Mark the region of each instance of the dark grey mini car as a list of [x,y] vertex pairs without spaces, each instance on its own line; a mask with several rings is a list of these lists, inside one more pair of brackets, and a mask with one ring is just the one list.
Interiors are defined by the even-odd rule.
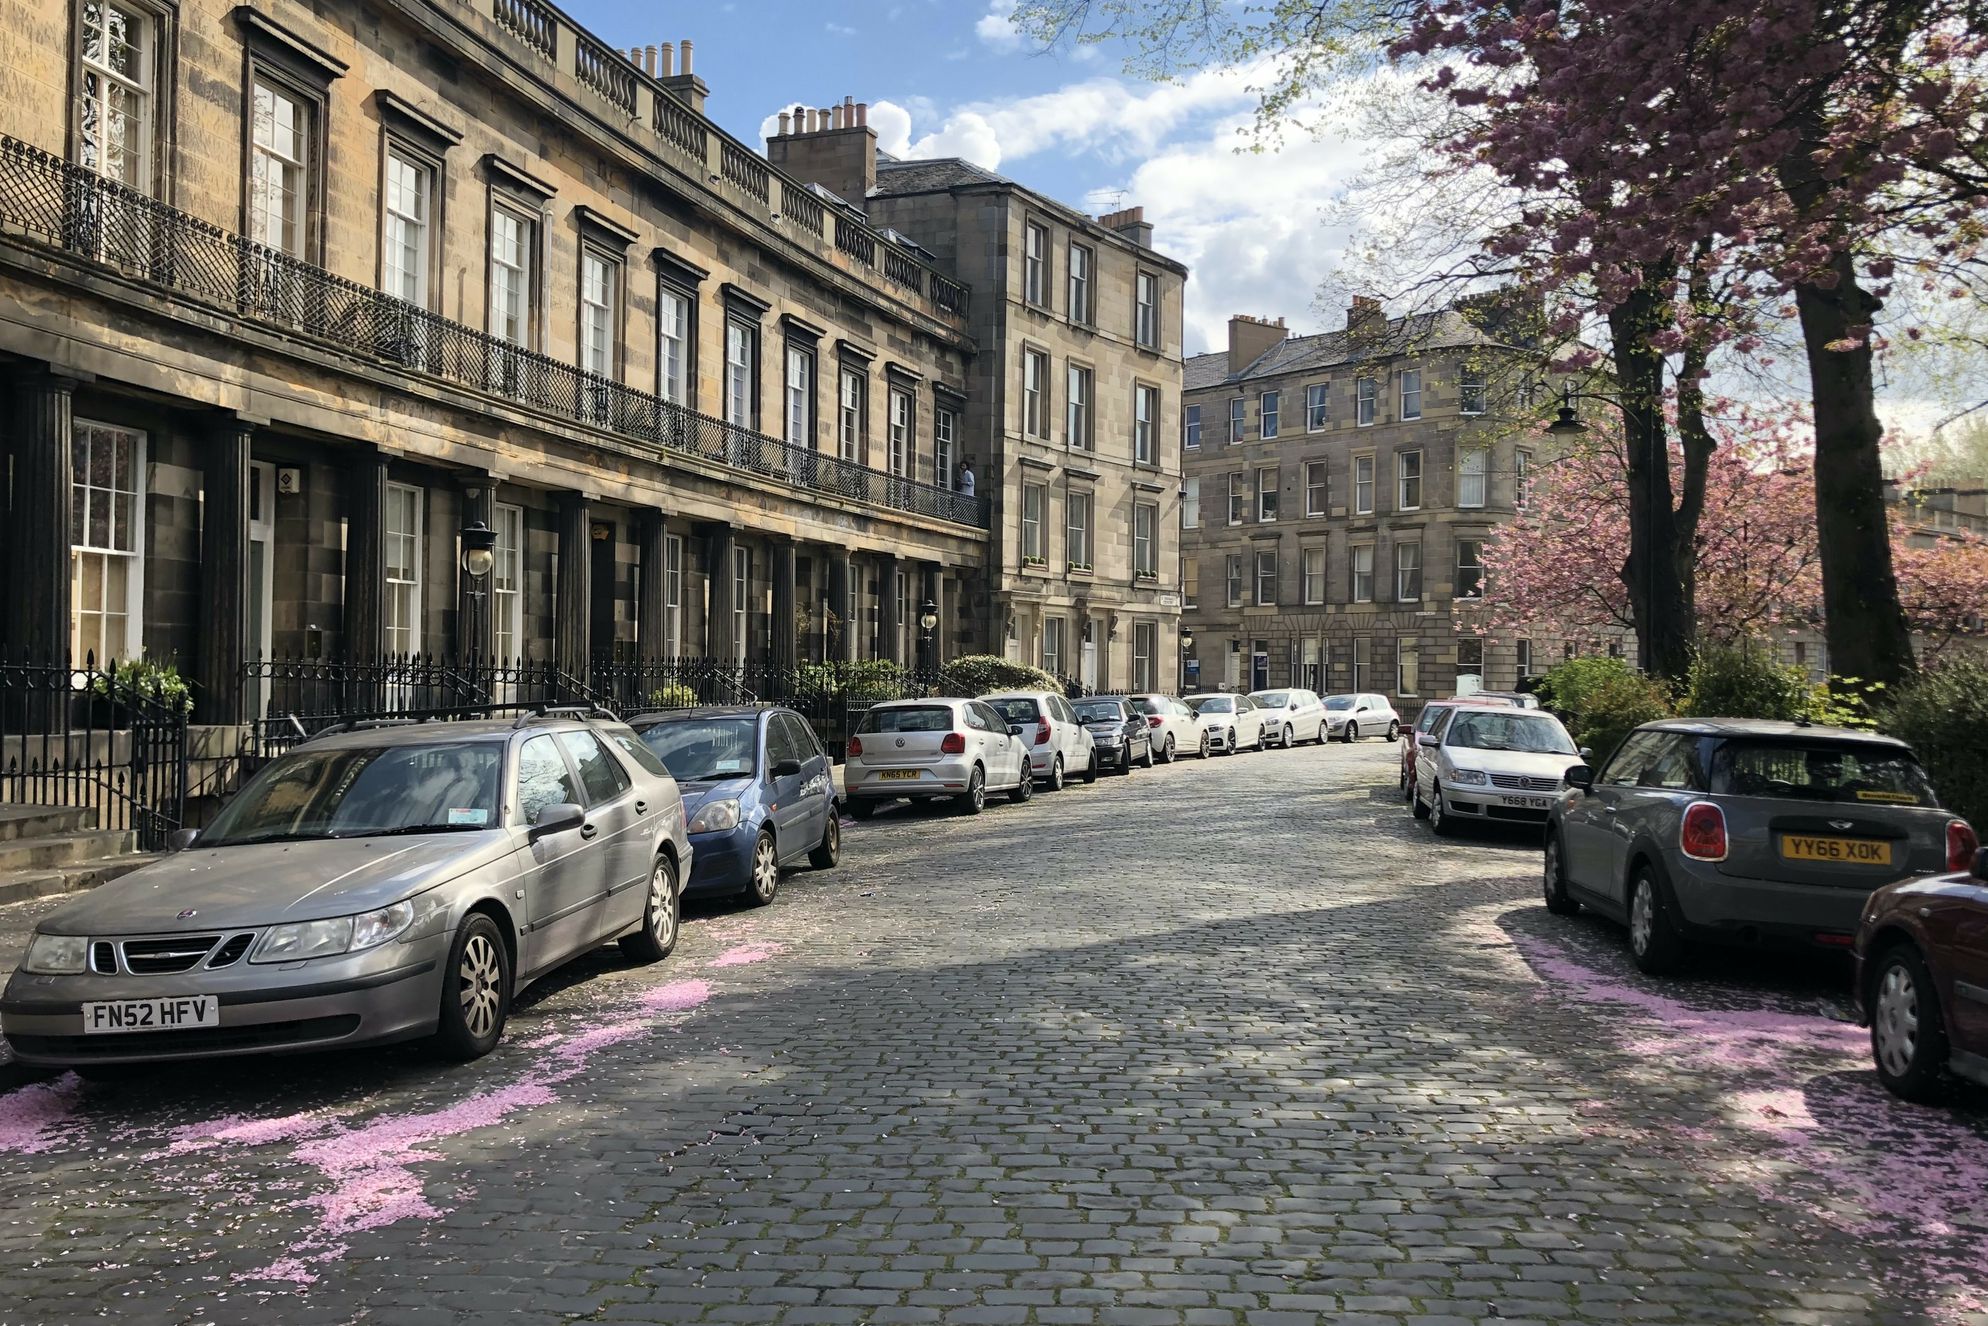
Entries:
[[1549,814],[1544,851],[1544,891],[1548,909],[1566,915],[1585,905],[1628,926],[1632,957],[1648,973],[1672,969],[1691,941],[1776,942],[1849,949],[1871,891],[1892,881],[1946,869],[1954,814],[1943,810],[1910,748],[1895,739],[1846,729],[1754,720],[1678,719],[1643,725],[1622,742],[1597,773],[1576,765]]

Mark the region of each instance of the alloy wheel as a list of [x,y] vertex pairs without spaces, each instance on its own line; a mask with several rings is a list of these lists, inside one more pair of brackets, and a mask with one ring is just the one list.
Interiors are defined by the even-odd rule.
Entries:
[[479,1040],[490,1035],[496,1024],[501,997],[501,963],[493,941],[485,934],[472,934],[464,947],[458,974],[460,1003],[464,1024],[471,1036]]
[[1904,1077],[1911,1068],[1917,1055],[1919,1038],[1919,995],[1913,976],[1903,961],[1895,958],[1882,975],[1875,1004],[1873,1025],[1876,1053],[1885,1071],[1894,1079]]
[[752,866],[751,888],[756,900],[763,904],[770,901],[777,891],[779,882],[779,868],[774,844],[771,838],[762,834],[755,842]]
[[678,910],[669,894],[674,888],[673,872],[666,860],[659,859],[652,873],[649,895],[649,905],[652,933],[658,946],[666,951],[674,946],[678,922]]
[[1346,724],[1344,739],[1347,744],[1356,743],[1359,739],[1358,727],[1356,723],[1350,721]]
[[1049,790],[1054,791],[1064,790],[1065,782],[1064,765],[1061,755],[1054,758],[1048,784]]
[[1631,950],[1638,955],[1646,954],[1649,950],[1655,922],[1653,892],[1647,882],[1638,880],[1631,905],[1630,930]]

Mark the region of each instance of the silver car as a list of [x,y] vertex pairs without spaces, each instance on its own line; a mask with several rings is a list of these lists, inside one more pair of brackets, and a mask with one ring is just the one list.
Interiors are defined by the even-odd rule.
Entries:
[[1264,712],[1264,745],[1276,744],[1285,750],[1307,739],[1323,746],[1330,733],[1324,705],[1317,693],[1300,688],[1252,691],[1250,697]]
[[0,1028],[18,1059],[91,1071],[139,1062],[341,1047],[429,1037],[445,1056],[465,1060],[487,1054],[501,1038],[513,996],[533,979],[611,939],[636,961],[660,961],[677,942],[682,884],[692,865],[679,792],[669,774],[627,726],[583,717],[527,715],[514,721],[421,722],[333,731],[303,743],[262,770],[182,850],[80,897],[41,920],[0,1001]]
[[844,802],[855,819],[868,819],[883,803],[900,798],[928,801],[945,798],[964,814],[980,814],[990,792],[1006,792],[1013,801],[1027,801],[1035,792],[1024,727],[1010,723],[986,701],[954,697],[884,702],[869,709],[845,747]]
[[1357,741],[1368,735],[1379,735],[1392,744],[1397,738],[1401,727],[1400,716],[1386,696],[1374,693],[1353,693],[1330,696],[1323,701],[1329,735],[1349,743]]
[[1062,693],[1038,691],[994,694],[982,697],[1012,727],[1021,726],[1033,777],[1051,791],[1061,791],[1068,780],[1080,776],[1094,784],[1099,773],[1092,737]]
[[1564,776],[1585,758],[1557,718],[1541,711],[1526,711],[1500,705],[1456,704],[1437,718],[1427,733],[1417,734],[1417,756],[1411,804],[1416,818],[1428,818],[1437,834],[1450,835],[1468,824],[1497,823],[1543,825],[1558,799]]

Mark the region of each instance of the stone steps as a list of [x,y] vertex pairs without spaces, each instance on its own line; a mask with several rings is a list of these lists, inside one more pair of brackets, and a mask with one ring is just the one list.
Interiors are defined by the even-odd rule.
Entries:
[[0,803],[0,905],[92,888],[160,858],[158,854],[136,852],[136,834],[128,830],[103,830],[96,827],[97,810],[87,806],[47,806],[23,803]]
[[0,842],[9,842],[21,838],[76,832],[93,828],[96,820],[93,808],[73,806],[48,806],[13,803],[0,803]]
[[129,831],[84,830],[15,838],[0,843],[0,876],[13,871],[36,869],[45,870],[61,868],[79,863],[114,858],[137,850],[136,834]]
[[106,858],[73,862],[56,867],[31,867],[0,871],[0,905],[93,888],[160,859],[161,854],[133,852]]

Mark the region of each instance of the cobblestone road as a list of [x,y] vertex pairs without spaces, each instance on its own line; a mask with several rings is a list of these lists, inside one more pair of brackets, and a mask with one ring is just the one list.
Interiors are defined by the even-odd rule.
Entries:
[[1975,1321],[1988,1272],[1988,1135],[1978,1097],[1938,1111],[1893,1105],[1869,1073],[1834,970],[1732,959],[1663,985],[1633,975],[1612,927],[1550,917],[1537,902],[1535,845],[1519,838],[1439,844],[1395,800],[1391,750],[1372,744],[1189,762],[960,819],[901,812],[852,829],[842,869],[794,877],[770,911],[699,910],[669,963],[641,970],[605,951],[530,992],[498,1054],[467,1068],[442,1070],[412,1051],[204,1067],[117,1087],[31,1079],[0,1094],[0,1323],[435,1322],[1248,1323]]

